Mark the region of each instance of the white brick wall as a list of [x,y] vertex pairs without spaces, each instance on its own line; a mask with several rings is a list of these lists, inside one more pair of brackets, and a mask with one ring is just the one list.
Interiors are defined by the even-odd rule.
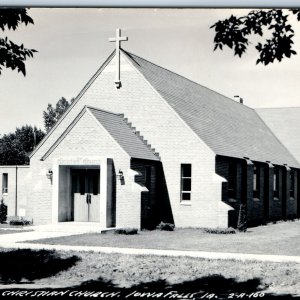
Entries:
[[[90,87],[44,144],[40,148],[31,160],[33,168],[37,174],[40,169],[49,167],[51,163],[47,165],[49,158],[43,163],[38,161],[41,157],[82,109],[84,105],[88,105],[115,112],[124,114],[161,155],[173,213],[176,226],[180,227],[227,226],[227,213],[228,207],[221,202],[221,180],[215,173],[215,155],[193,132],[178,116],[148,83],[138,71],[128,62],[126,58],[122,57],[121,66],[121,73],[122,89],[116,89],[114,85],[115,74],[114,61],[111,62]],[[184,205],[180,203],[180,163],[192,163],[192,198],[191,205]],[[73,137],[77,142],[71,143],[74,148],[67,146],[56,152],[66,156],[74,151],[79,154],[93,151],[88,147],[84,149],[81,142],[88,141],[88,134],[94,127],[85,132],[83,127],[77,137]],[[117,213],[121,221],[124,212],[131,214],[130,210],[127,205],[122,206],[117,197]],[[48,199],[39,210],[49,209],[50,198]],[[66,141],[72,142],[72,137],[67,137]],[[136,199],[126,199],[138,203]],[[46,213],[42,220],[47,220]],[[111,150],[108,147],[105,155]]]

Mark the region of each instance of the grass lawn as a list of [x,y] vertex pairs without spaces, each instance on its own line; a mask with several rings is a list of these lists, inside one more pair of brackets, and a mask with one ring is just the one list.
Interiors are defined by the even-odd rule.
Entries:
[[[44,250],[37,251],[31,250],[18,250],[0,249],[0,276],[2,283],[0,287],[5,289],[12,288],[38,288],[42,289],[49,288],[60,288],[80,290],[100,290],[104,291],[118,289],[122,289],[122,297],[133,290],[144,291],[158,290],[163,292],[171,290],[195,292],[213,292],[219,294],[229,294],[233,292],[244,292],[249,293],[261,290],[277,294],[295,294],[300,292],[300,264],[286,263],[255,262],[251,261],[241,263],[233,260],[214,260],[184,257],[167,257],[117,254],[71,252],[59,251],[55,252]],[[286,296],[279,299],[291,299]]]
[[244,253],[259,254],[292,255],[296,256],[300,254],[300,220],[292,222],[284,222],[251,228],[246,233],[228,234],[209,234],[200,229],[177,229],[173,232],[163,231],[142,231],[135,235],[121,235],[112,233],[100,234],[95,233],[45,239],[30,242],[38,243],[68,245],[76,245],[114,247],[145,248],[159,249],[192,250],[206,251]]

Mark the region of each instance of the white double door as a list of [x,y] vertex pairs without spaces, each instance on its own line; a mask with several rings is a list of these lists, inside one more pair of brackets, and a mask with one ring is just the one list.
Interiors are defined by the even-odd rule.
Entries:
[[81,222],[100,222],[100,169],[73,169],[72,172],[72,193],[74,202],[74,221]]

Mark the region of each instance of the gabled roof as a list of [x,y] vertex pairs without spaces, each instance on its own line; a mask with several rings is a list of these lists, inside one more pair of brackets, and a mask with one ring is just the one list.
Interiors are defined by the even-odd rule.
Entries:
[[256,109],[257,112],[264,121],[278,138],[287,148],[294,156],[300,164],[300,136],[299,132],[300,126],[300,107],[283,107],[281,108],[266,108]]
[[124,114],[117,114],[99,109],[90,107],[87,107],[90,111],[95,117],[109,133],[120,146],[133,158],[137,158],[144,159],[160,161],[158,156],[144,140],[138,135],[136,133],[124,118]]
[[287,164],[295,167],[299,167],[298,163],[295,159],[259,116],[255,110],[237,102],[168,70],[152,63],[138,56],[122,50],[122,51],[145,78],[158,92],[161,96],[185,122],[216,154],[221,155],[240,158],[247,157],[255,161],[270,161],[275,164]]
[[[117,114],[99,109],[87,106],[84,107],[84,108],[67,128],[63,133],[54,143],[44,155],[43,154],[42,160],[45,160],[63,140],[81,118],[87,111],[91,113],[94,117],[96,121],[100,123],[111,136],[123,149],[130,157],[142,159],[159,161],[160,159],[157,153],[154,152],[148,144],[139,136],[136,133],[127,122],[124,118],[124,114]],[[98,139],[102,137],[95,136],[94,139]]]

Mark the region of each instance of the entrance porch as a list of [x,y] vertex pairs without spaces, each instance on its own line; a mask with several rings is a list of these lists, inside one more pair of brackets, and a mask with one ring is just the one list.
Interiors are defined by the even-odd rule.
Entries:
[[[113,166],[113,160],[108,158],[94,159],[78,159],[61,159],[56,161],[53,167],[53,200],[52,225],[57,224],[76,223],[82,227],[85,224],[89,224],[92,226],[85,226],[97,228],[96,231],[102,230],[108,228],[115,227],[116,219],[115,191],[116,185],[115,174]],[[70,228],[74,229],[79,226],[74,225]],[[68,231],[68,226],[63,227]]]

